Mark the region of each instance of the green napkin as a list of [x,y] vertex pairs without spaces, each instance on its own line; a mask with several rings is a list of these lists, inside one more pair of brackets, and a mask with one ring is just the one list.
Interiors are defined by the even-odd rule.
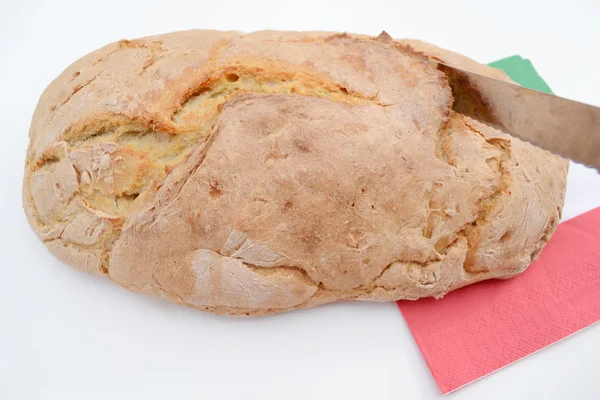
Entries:
[[493,62],[487,65],[503,70],[512,79],[516,82],[525,87],[548,93],[552,93],[551,89],[546,83],[538,74],[529,59],[524,59],[520,56],[516,55]]

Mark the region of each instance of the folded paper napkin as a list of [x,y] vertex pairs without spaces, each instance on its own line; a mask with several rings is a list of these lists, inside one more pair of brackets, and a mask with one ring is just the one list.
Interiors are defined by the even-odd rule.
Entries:
[[446,394],[506,366],[600,321],[600,207],[559,225],[556,232],[538,259],[523,274],[508,280],[485,281],[450,293],[440,300],[426,299],[415,301],[399,301],[398,305],[441,391]]
[[[399,301],[398,305],[442,393],[447,394],[600,321],[600,207],[560,224],[552,238],[536,261],[523,274],[508,280],[486,281],[451,292],[442,299],[423,299],[416,301]],[[529,61],[516,56],[491,64],[504,70],[516,81],[525,86],[549,92],[549,88],[537,74]]]

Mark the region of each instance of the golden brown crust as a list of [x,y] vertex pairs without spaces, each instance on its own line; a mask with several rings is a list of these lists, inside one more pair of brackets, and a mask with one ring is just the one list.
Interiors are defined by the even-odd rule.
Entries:
[[468,59],[417,41],[395,41],[385,33],[376,38],[346,34],[262,31],[245,35],[235,32],[187,31],[115,43],[89,54],[66,69],[43,93],[32,122],[23,193],[29,223],[55,256],[69,264],[92,273],[103,274],[127,288],[197,308],[225,314],[258,315],[349,299],[388,300],[441,296],[451,290],[484,279],[510,277],[524,270],[553,233],[563,203],[567,165],[566,161],[451,111],[453,99],[445,74],[433,67],[426,57],[437,58],[502,79],[509,79],[502,73]]

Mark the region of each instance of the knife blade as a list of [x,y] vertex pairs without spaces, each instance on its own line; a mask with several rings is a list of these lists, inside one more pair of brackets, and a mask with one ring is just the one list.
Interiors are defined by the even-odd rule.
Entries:
[[600,172],[600,108],[531,89],[482,75],[440,62],[434,61],[438,68],[447,75],[455,99],[454,110],[558,155],[594,168]]

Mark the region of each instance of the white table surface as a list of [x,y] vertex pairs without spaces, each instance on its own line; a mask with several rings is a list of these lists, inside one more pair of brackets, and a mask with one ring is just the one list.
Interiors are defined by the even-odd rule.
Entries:
[[[44,87],[71,62],[108,42],[183,29],[206,28],[248,31],[263,29],[350,31],[377,35],[383,28],[393,36],[419,38],[486,62],[517,54],[529,58],[557,94],[600,106],[600,2],[596,0],[546,1],[361,1],[298,1],[287,4],[276,1],[93,1],[0,1],[0,111],[1,146],[0,168],[2,224],[0,242],[3,259],[0,294],[0,399],[256,399],[433,399],[442,398],[395,304],[344,303],[256,319],[232,319],[219,317],[133,294],[105,280],[81,273],[56,261],[30,231],[21,208],[21,180],[30,118]],[[450,395],[456,399],[600,399],[600,329],[598,325]],[[581,166],[571,166],[565,216],[571,217],[600,205],[600,175]]]

